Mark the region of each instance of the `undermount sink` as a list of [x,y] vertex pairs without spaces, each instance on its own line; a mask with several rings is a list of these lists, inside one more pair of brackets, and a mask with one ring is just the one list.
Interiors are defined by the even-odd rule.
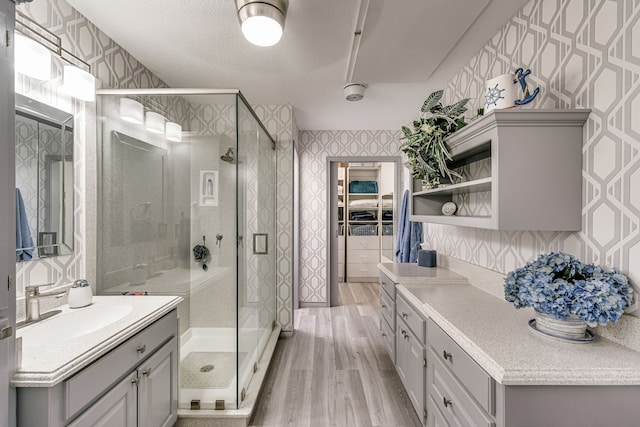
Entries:
[[76,338],[98,330],[116,322],[132,312],[134,306],[122,304],[94,304],[78,309],[71,309],[62,313],[41,321],[35,323],[24,328],[18,335],[22,337],[23,345],[46,345]]

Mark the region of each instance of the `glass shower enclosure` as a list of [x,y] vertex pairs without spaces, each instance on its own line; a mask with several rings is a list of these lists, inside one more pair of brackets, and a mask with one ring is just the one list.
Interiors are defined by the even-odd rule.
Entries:
[[179,407],[189,409],[195,401],[202,409],[212,409],[223,400],[226,409],[240,408],[255,367],[275,326],[275,283],[276,279],[275,238],[275,175],[276,171],[275,142],[238,90],[166,89],[100,90],[98,98],[98,197],[97,286],[99,294],[179,295],[185,299],[178,307],[180,330]]

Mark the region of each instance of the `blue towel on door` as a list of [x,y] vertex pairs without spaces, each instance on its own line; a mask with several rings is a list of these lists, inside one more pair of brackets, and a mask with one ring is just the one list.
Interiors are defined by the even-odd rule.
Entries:
[[411,222],[409,219],[409,191],[405,190],[402,203],[399,221],[398,234],[395,254],[397,262],[402,263],[413,263],[417,262],[418,252],[420,248],[422,229],[422,224],[419,222]]
[[23,198],[19,189],[16,187],[16,253],[18,260],[27,261],[33,259],[34,250],[34,246]]

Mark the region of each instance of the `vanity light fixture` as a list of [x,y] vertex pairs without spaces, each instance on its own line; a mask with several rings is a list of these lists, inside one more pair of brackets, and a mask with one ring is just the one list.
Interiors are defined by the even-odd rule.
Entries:
[[66,93],[78,99],[91,102],[95,101],[95,77],[88,72],[72,65],[66,65],[63,70],[63,87]]
[[144,121],[144,106],[139,102],[135,100],[128,98],[120,98],[120,115],[121,119],[127,122],[135,124],[142,124]]
[[165,135],[168,140],[175,142],[182,142],[182,127],[178,123],[172,122],[166,122],[165,127]]
[[147,131],[156,134],[163,134],[165,130],[164,127],[165,117],[158,113],[150,111],[146,112],[145,124]]
[[243,34],[248,41],[256,45],[265,47],[275,45],[282,37],[289,0],[236,0],[236,7]]
[[26,36],[16,33],[15,36],[15,71],[39,80],[49,80],[51,77],[51,52],[45,46]]
[[20,39],[30,41],[33,49],[37,44],[48,52],[49,61],[43,59],[42,66],[43,70],[48,68],[48,74],[45,78],[42,72],[43,78],[33,76],[28,73],[23,73],[42,80],[49,80],[51,76],[51,53],[56,54],[61,60],[70,65],[65,65],[63,72],[63,88],[70,96],[86,101],[95,101],[95,78],[90,74],[91,68],[89,64],[67,50],[63,48],[61,38],[19,11],[15,12],[15,30],[21,34],[16,34],[16,71],[24,72],[17,67],[21,53]]

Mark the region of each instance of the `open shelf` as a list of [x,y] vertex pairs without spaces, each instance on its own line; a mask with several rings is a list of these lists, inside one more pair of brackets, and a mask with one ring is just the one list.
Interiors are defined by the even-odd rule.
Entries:
[[[450,136],[446,141],[453,159],[450,163],[450,167],[463,167],[472,180],[439,188],[422,190],[419,182],[414,182],[411,209],[411,220],[422,222],[502,230],[578,231],[582,226],[582,128],[591,110],[574,110],[524,109],[514,108],[506,110],[493,110]],[[446,216],[441,213],[442,204],[452,201],[458,205],[458,213],[490,212],[489,216],[454,215]]]
[[454,195],[466,193],[472,193],[477,192],[490,191],[491,189],[492,178],[489,177],[456,184],[452,184],[442,187],[414,192],[412,196],[431,195]]

